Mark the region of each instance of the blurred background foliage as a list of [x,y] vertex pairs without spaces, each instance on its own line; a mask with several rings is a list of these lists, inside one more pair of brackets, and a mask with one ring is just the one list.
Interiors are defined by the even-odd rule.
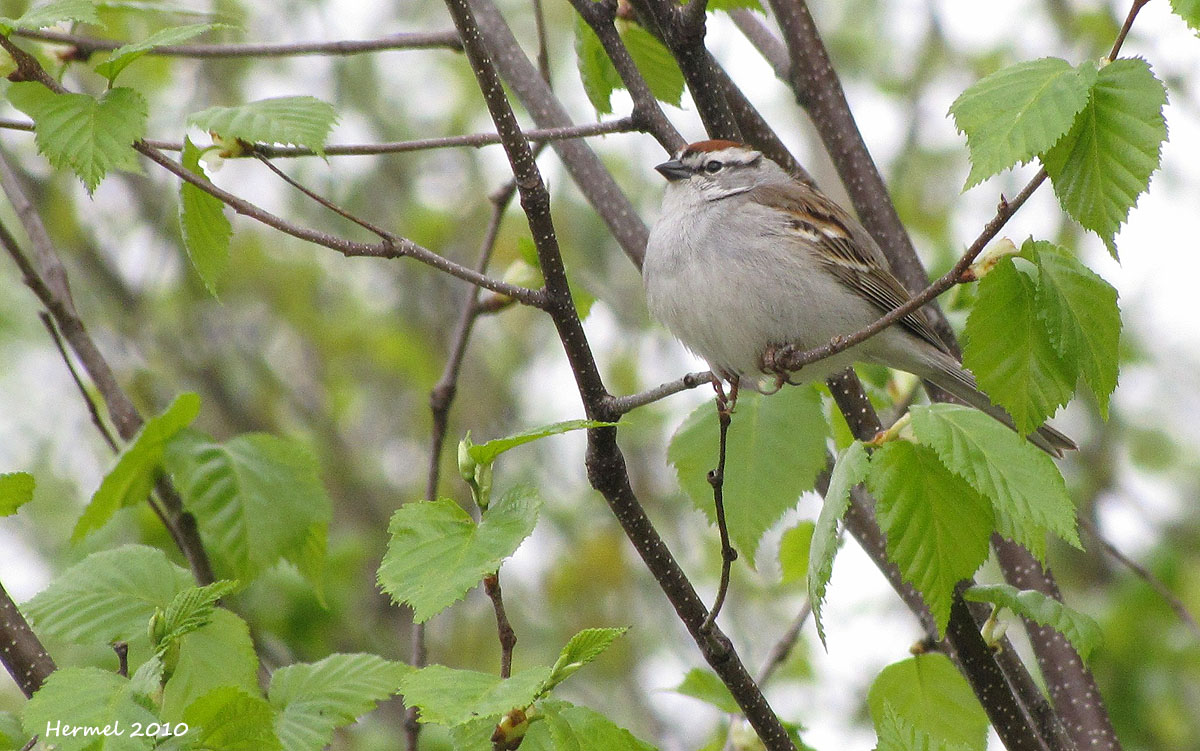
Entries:
[[[441,373],[465,284],[412,262],[344,258],[236,217],[232,264],[216,300],[189,270],[178,234],[175,180],[160,170],[111,176],[90,199],[71,175],[51,171],[27,133],[0,131],[65,260],[79,312],[144,413],[155,413],[180,391],[196,390],[205,401],[197,427],[221,438],[257,430],[302,438],[318,453],[335,506],[323,603],[292,569],[275,569],[229,603],[248,620],[266,668],[353,650],[408,659],[410,621],[374,587],[388,519],[398,505],[423,496],[429,455],[429,392]],[[952,2],[814,1],[813,10],[898,207],[932,272],[947,268],[988,217],[1001,190],[1011,195],[1027,175],[1003,175],[962,196],[966,151],[943,113],[954,96],[977,77],[1016,60],[1050,54],[1076,60],[1105,53],[1126,6],[1097,0],[1028,0],[999,11]],[[547,500],[539,529],[501,573],[517,638],[516,666],[546,662],[581,627],[633,624],[635,628],[566,692],[667,750],[708,744],[725,719],[709,706],[667,691],[702,660],[584,475],[581,435],[545,440],[504,456],[496,486],[533,482]],[[1065,223],[1046,189],[1007,231],[1017,242],[1030,232],[1074,246],[1122,291],[1127,362],[1107,425],[1088,404],[1074,404],[1060,422],[1084,447],[1062,465],[1084,516],[1195,611],[1200,611],[1200,458],[1195,449],[1200,341],[1194,326],[1162,332],[1163,321],[1195,321],[1195,307],[1162,310],[1161,279],[1107,262],[1099,242]],[[176,555],[149,509],[132,509],[80,545],[67,544],[73,521],[111,461],[11,262],[0,274],[0,471],[29,470],[39,481],[34,503],[0,524],[0,578],[17,599],[29,598],[60,571],[92,551],[127,541],[148,541]],[[342,117],[331,143],[371,142],[489,131],[491,126],[463,56],[445,49],[330,57],[206,60],[148,58],[130,68],[124,81],[150,96],[152,137],[180,140],[187,112],[277,95],[313,94],[333,103]],[[1200,640],[1159,594],[1088,534],[1085,553],[1055,547],[1050,556],[1070,603],[1100,620],[1107,640],[1092,659],[1120,735],[1130,750],[1200,748]],[[280,162],[288,173],[352,211],[461,263],[473,264],[492,208],[486,197],[506,182],[506,164],[500,147]],[[767,693],[785,718],[813,729],[804,738],[817,748],[872,744],[862,690],[882,665],[900,658],[921,631],[861,559],[842,557],[827,628],[836,633],[827,655],[807,630]],[[555,218],[572,283],[598,299],[586,323],[610,390],[630,394],[697,367],[646,315],[638,276],[548,149],[540,160],[553,192]],[[469,429],[478,440],[581,414],[573,383],[548,320],[534,311],[512,307],[481,319],[469,346],[451,416],[450,446]],[[1197,189],[1186,133],[1196,133],[1196,43],[1162,3],[1153,3],[1141,17],[1125,50],[1146,56],[1170,87],[1172,142],[1145,203],[1167,201],[1153,222],[1137,209],[1121,244],[1126,263],[1171,275],[1172,259],[1195,249]],[[661,532],[708,598],[714,588],[720,560],[715,534],[682,498],[664,447],[686,412],[709,395],[702,389],[640,410],[624,422],[620,435],[638,492]],[[304,0],[258,3],[217,0],[195,12],[242,27],[214,35],[230,42],[352,39],[451,26],[441,3]],[[751,666],[760,664],[803,602],[801,585],[781,585],[773,553],[782,525],[760,550],[758,572],[737,566],[727,628]],[[710,45],[822,183],[837,195],[836,180],[787,92],[722,15],[713,16]],[[478,591],[428,626],[430,661],[494,671],[499,656],[492,610]],[[226,163],[214,181],[302,224],[365,240],[362,230],[318,207],[249,160]],[[648,222],[658,209],[657,148],[648,136],[621,133],[592,142]],[[573,13],[565,2],[545,2],[552,83],[578,123],[594,119],[575,70]],[[127,41],[195,17],[168,3],[113,3],[103,13],[110,36]],[[395,748],[402,708],[395,702],[337,738],[336,749]],[[508,208],[491,266],[496,276],[519,260],[528,232],[519,208]],[[500,5],[531,56],[538,44],[530,2],[505,0]],[[450,449],[443,457],[439,495],[467,501]],[[702,134],[686,98],[670,114],[689,138]],[[65,78],[72,87],[97,91],[103,81],[68,65]],[[115,664],[111,654],[54,654],[60,660]],[[20,694],[4,681],[0,709],[18,709]],[[816,516],[816,499],[803,498],[791,520]],[[966,288],[944,302],[956,316],[970,290]],[[48,62],[60,47],[25,42]],[[26,3],[4,0],[0,13],[16,16]],[[449,747],[431,729],[427,748]]]

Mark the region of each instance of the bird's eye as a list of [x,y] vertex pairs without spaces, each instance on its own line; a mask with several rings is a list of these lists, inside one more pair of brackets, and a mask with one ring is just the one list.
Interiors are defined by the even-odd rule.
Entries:
[[711,174],[715,173],[721,170],[723,166],[722,162],[715,160],[710,160],[704,165],[704,169]]

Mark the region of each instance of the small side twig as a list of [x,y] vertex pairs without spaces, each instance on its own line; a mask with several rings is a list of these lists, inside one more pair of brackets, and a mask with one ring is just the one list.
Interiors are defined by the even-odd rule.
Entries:
[[1180,620],[1200,640],[1200,625],[1180,598],[1176,595],[1149,569],[1126,555],[1110,541],[1102,535],[1097,527],[1087,517],[1079,516],[1079,523],[1103,548],[1107,554],[1145,581],[1171,608]]
[[[198,58],[279,57],[314,55],[350,55],[391,50],[439,48],[461,49],[457,34],[452,30],[400,33],[370,40],[346,40],[319,42],[278,43],[186,44],[158,46],[149,51],[149,55]],[[74,46],[77,58],[84,59],[97,52],[114,50],[127,43],[122,41],[97,38],[50,30],[16,29],[12,35],[46,42]]]
[[700,371],[687,374],[675,380],[665,383],[641,393],[609,398],[607,404],[608,408],[616,414],[621,415],[673,395],[711,382],[713,374],[708,371]]
[[118,659],[118,665],[117,674],[123,677],[129,678],[128,667],[128,654],[129,648],[127,643],[123,641],[117,641],[111,645]]
[[50,315],[44,312],[39,312],[39,318],[48,332],[66,367],[81,395],[85,403],[93,423],[107,444],[114,453],[119,452],[119,445],[100,415],[98,408],[80,377],[66,350],[61,337]]
[[497,571],[497,573],[485,576],[483,580],[486,593],[492,602],[497,622],[498,637],[501,648],[500,678],[508,679],[511,675],[513,651],[517,640],[516,636],[505,610]]
[[724,505],[723,492],[727,451],[727,435],[737,398],[738,380],[735,376],[732,382],[728,401],[718,378],[715,374],[712,381],[717,391],[717,411],[719,423],[719,450],[717,467],[708,473],[707,480],[713,490],[715,513],[721,544],[722,566],[718,589],[714,602],[701,627],[701,633],[709,631],[721,611],[728,592],[732,563],[737,559],[737,553],[730,541]]
[[266,156],[256,150],[252,154],[279,178],[317,203],[353,223],[362,227],[384,239],[390,235],[387,231],[368,221],[353,214],[347,210],[318,194],[290,176],[278,167]]
[[772,647],[756,679],[758,685],[764,685],[786,660],[794,648],[799,638],[800,633],[812,612],[811,601],[806,598],[803,604],[787,630],[782,634]]

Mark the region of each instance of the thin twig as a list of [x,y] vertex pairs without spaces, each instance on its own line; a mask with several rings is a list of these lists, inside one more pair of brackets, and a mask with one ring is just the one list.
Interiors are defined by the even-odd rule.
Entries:
[[797,643],[801,630],[812,612],[811,601],[807,597],[789,627],[774,644],[756,678],[757,683],[764,685],[776,671],[785,662]]
[[532,0],[532,4],[538,43],[537,61],[539,71],[544,81],[549,85],[551,81],[551,74],[548,50],[548,40],[545,16],[542,0]]
[[700,371],[687,374],[681,378],[668,382],[649,390],[635,394],[610,398],[608,404],[611,410],[618,414],[625,414],[635,409],[652,403],[675,394],[711,382],[713,375],[710,371]]
[[269,169],[288,184],[322,206],[350,221],[385,239],[389,236],[388,232],[374,224],[351,213],[347,210],[311,190],[287,174],[271,162],[269,158],[259,152],[253,155]]
[[1170,606],[1182,623],[1192,631],[1194,636],[1200,639],[1200,625],[1179,597],[1146,567],[1126,555],[1110,541],[1102,535],[1090,519],[1080,516],[1079,524],[1103,547],[1106,553],[1133,572],[1142,579]]
[[703,633],[711,629],[722,608],[728,592],[732,564],[737,558],[737,551],[731,545],[725,511],[723,493],[727,453],[727,436],[737,398],[738,384],[736,377],[731,381],[731,391],[727,400],[718,377],[714,375],[712,382],[717,391],[716,403],[719,425],[719,447],[717,467],[708,473],[707,480],[712,488],[716,519],[721,545],[722,566],[717,593],[712,606],[701,627]]
[[62,339],[49,314],[43,311],[39,313],[39,318],[50,335],[52,340],[80,393],[86,405],[93,423],[107,444],[114,453],[119,452],[119,446],[101,417],[97,406],[80,377],[64,346]]
[[902,305],[889,311],[870,324],[853,333],[833,338],[826,344],[804,351],[783,351],[774,357],[773,363],[782,371],[794,371],[808,364],[830,357],[870,338],[925,305],[956,284],[964,281],[964,272],[1006,223],[1046,179],[1047,175],[1044,169],[1039,171],[1012,201],[1002,199],[995,216],[953,267],[941,277],[928,285]]
[[1149,0],[1133,0],[1130,8],[1108,56],[1109,61],[1115,61],[1136,18],[1141,9],[1147,4]]
[[[252,57],[256,58],[312,55],[337,56],[392,50],[438,48],[461,49],[457,35],[452,29],[443,31],[399,33],[371,40],[347,40],[323,42],[211,44],[186,44],[158,46],[149,51],[149,55],[205,58]],[[49,30],[16,29],[12,35],[46,42],[70,45],[76,48],[79,56],[85,59],[95,52],[110,51],[127,44],[123,41],[103,39]]]
[[483,580],[486,592],[492,602],[497,623],[498,638],[501,646],[501,654],[500,677],[508,679],[511,675],[513,652],[517,638],[505,610],[497,571],[497,573],[484,576]]

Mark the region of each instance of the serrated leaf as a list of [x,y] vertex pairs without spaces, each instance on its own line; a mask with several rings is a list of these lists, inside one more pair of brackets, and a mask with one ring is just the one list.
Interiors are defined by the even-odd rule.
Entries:
[[984,413],[969,407],[950,403],[911,407],[912,428],[918,442],[933,449],[944,466],[966,481],[993,504],[999,534],[1024,546],[1044,563],[1045,534],[1049,531],[1075,547],[1080,547],[1074,508],[1061,474],[1050,457]]
[[[753,566],[755,553],[763,533],[798,502],[800,494],[814,487],[816,477],[826,463],[825,441],[829,430],[815,388],[788,388],[768,398],[742,391],[728,433],[723,498],[730,537],[740,556]],[[709,402],[694,410],[675,433],[668,449],[668,460],[675,466],[680,484],[694,504],[715,523],[713,491],[706,478],[709,471],[717,467],[719,432],[716,410]]]
[[293,96],[266,99],[232,107],[211,107],[188,117],[188,124],[228,139],[238,138],[251,143],[271,143],[288,144],[310,148],[319,155],[323,155],[323,145],[339,117],[331,104],[310,96]]
[[406,603],[413,608],[415,621],[424,622],[462,597],[486,575],[497,570],[502,560],[512,554],[534,528],[542,500],[531,488],[516,487],[488,507],[478,525],[452,500],[409,502],[396,511],[390,522],[388,549],[378,570],[378,585],[396,601]]
[[986,602],[1003,607],[1042,626],[1053,628],[1058,631],[1070,642],[1085,662],[1091,653],[1102,641],[1102,633],[1098,624],[1089,616],[1069,608],[1056,599],[1035,590],[1021,590],[1006,584],[991,585],[975,585],[965,590],[964,599],[975,602]]
[[249,694],[233,686],[224,686],[213,690],[198,699],[188,707],[183,719],[188,724],[188,741],[207,751],[282,751],[282,746],[273,729],[274,716],[270,705],[261,698]]
[[507,679],[475,671],[454,669],[440,665],[432,665],[405,675],[401,681],[401,689],[406,705],[419,707],[421,722],[451,726],[464,724],[478,717],[498,716],[514,708],[526,707],[539,696],[543,685],[550,674],[550,668],[540,667],[519,671]]
[[[224,205],[218,198],[186,181],[180,181],[180,225],[182,238],[190,261],[209,293],[216,297],[218,286],[228,267],[230,253],[231,223],[224,213]],[[181,161],[184,167],[195,174],[206,177],[199,160],[203,152],[185,137]]]
[[987,557],[994,524],[991,505],[975,489],[944,466],[932,449],[904,441],[893,441],[878,449],[872,457],[866,484],[877,500],[876,514],[886,538],[888,558],[897,565],[904,579],[919,591],[934,617],[939,635],[943,633],[948,622],[955,586],[961,581],[970,578]]
[[671,690],[680,694],[701,700],[728,714],[741,714],[741,709],[728,688],[717,675],[708,670],[700,668],[693,668],[687,672],[680,684]]
[[203,23],[173,27],[161,30],[140,41],[124,45],[113,51],[107,60],[97,65],[95,71],[109,80],[110,84],[130,64],[157,47],[178,44],[211,30],[224,26],[224,24]]
[[1200,31],[1200,0],[1170,0],[1172,10],[1183,19],[1195,31]]
[[1073,395],[1078,375],[1059,354],[1040,315],[1037,300],[1038,273],[1036,267],[1024,259],[1005,258],[979,282],[976,303],[968,318],[964,333],[963,359],[966,366],[975,376],[980,386],[994,402],[1007,410],[1021,434],[1028,434],[1038,427]]
[[936,740],[926,732],[899,715],[889,702],[885,702],[883,716],[874,720],[878,741],[875,751],[971,751],[969,746]]
[[161,636],[157,636],[157,648],[160,653],[172,643],[208,624],[218,601],[235,590],[239,584],[235,581],[222,580],[202,587],[191,587],[177,594],[163,612],[159,621]]
[[146,634],[147,622],[157,608],[166,608],[178,593],[194,583],[186,570],[170,562],[161,550],[139,545],[127,545],[92,554],[60,575],[44,590],[22,606],[22,610],[34,622],[39,632],[77,643],[87,644],[127,640]]
[[254,697],[261,696],[257,675],[259,663],[247,623],[229,610],[219,608],[211,612],[208,624],[180,638],[176,657],[166,657],[168,677],[162,693],[162,719],[174,722],[185,720],[195,703],[215,690],[223,688],[233,688]]
[[1071,129],[1077,115],[1088,103],[1091,87],[1097,76],[1096,66],[1087,61],[1076,68],[1060,58],[1044,58],[1011,65],[980,80],[963,92],[949,108],[958,130],[966,134],[972,166],[964,190],[1009,167],[1025,163],[1050,148]]
[[812,608],[815,627],[824,646],[825,640],[821,612],[837,549],[838,538],[837,527],[850,505],[850,493],[853,487],[865,479],[869,468],[869,458],[862,442],[854,441],[840,454],[832,472],[828,489],[812,535],[807,573],[809,598]]
[[555,686],[581,667],[594,660],[608,648],[613,642],[627,631],[627,627],[621,628],[595,628],[585,629],[575,634],[561,652],[559,657],[552,669],[552,673],[548,683]]
[[17,512],[20,506],[32,500],[35,484],[34,476],[24,472],[0,473],[0,517],[11,515]]
[[36,81],[11,84],[7,96],[14,106],[34,119],[37,148],[57,168],[69,168],[82,180],[88,192],[92,193],[110,169],[118,169],[139,172],[140,166],[132,144],[144,137],[147,117],[146,100],[135,90],[123,87],[111,88],[98,98],[85,94],[67,93],[57,94]]
[[15,29],[22,28],[35,30],[54,25],[62,21],[74,21],[82,23],[100,24],[94,0],[51,0],[53,1],[32,7],[19,17],[15,19],[0,17],[0,33],[9,34]]
[[1162,144],[1168,136],[1162,110],[1166,102],[1166,89],[1142,59],[1119,59],[1101,69],[1088,104],[1079,115],[1072,130],[1044,155],[1042,159],[1063,209],[1084,227],[1097,233],[1116,257],[1114,237],[1139,195],[1147,189],[1150,176],[1159,166]]
[[621,35],[631,57],[655,98],[676,107],[680,106],[685,85],[684,77],[674,57],[668,49],[651,34],[639,25],[623,24]]
[[816,524],[810,521],[801,521],[783,533],[780,544],[779,559],[781,570],[781,582],[785,584],[806,580],[812,539]]
[[[38,734],[60,751],[139,751],[153,747],[154,738],[134,735],[128,730],[136,724],[143,727],[157,721],[156,717],[138,702],[130,689],[129,680],[112,672],[92,667],[78,668],[61,668],[52,673],[24,707],[23,722],[26,732],[31,735]],[[103,729],[110,728],[110,735],[84,734],[83,728]],[[64,727],[81,728],[73,733],[63,732]],[[125,730],[121,733],[111,732],[118,728]]]
[[1118,351],[1122,325],[1117,290],[1064,249],[1049,242],[1028,240],[1022,247],[1022,255],[1035,262],[1040,270],[1036,297],[1039,316],[1046,326],[1052,342],[1074,371],[1080,372],[1096,398],[1102,416],[1107,420],[1109,399],[1117,384],[1119,364]]
[[317,459],[302,443],[265,434],[245,434],[220,443],[194,432],[187,432],[171,442],[165,457],[166,468],[172,475],[188,509],[195,515],[218,572],[248,583],[264,569],[305,548],[313,525],[330,521],[332,503],[318,475]]
[[[575,26],[575,48],[578,68],[585,93],[598,115],[612,114],[611,97],[614,90],[623,87],[623,82],[604,50],[599,39],[591,28],[581,17],[577,16]],[[535,261],[530,264],[537,266]]]
[[586,707],[572,705],[564,701],[549,700],[539,704],[543,721],[532,723],[521,745],[522,751],[655,751],[653,746],[640,740],[627,730],[618,726],[602,714]]
[[370,711],[380,702],[399,691],[401,679],[414,669],[408,665],[387,660],[373,654],[333,654],[313,664],[296,664],[280,668],[272,674],[268,694],[271,706],[276,710],[275,729],[285,751],[319,751],[329,745],[335,728],[352,723],[357,717]]
[[120,509],[140,503],[148,498],[157,472],[162,464],[165,447],[168,441],[189,425],[198,415],[200,407],[200,396],[190,392],[179,395],[161,414],[146,421],[133,440],[122,449],[114,466],[104,478],[77,523],[72,534],[72,541],[77,542],[91,532],[101,527]]
[[616,423],[612,423],[583,419],[576,419],[534,428],[511,436],[491,440],[481,444],[468,444],[468,451],[472,459],[481,464],[491,464],[501,454],[515,447],[546,437],[571,431],[611,426]]
[[887,707],[908,724],[937,741],[956,745],[972,751],[986,751],[989,720],[970,687],[947,657],[936,653],[928,653],[895,663],[883,669],[873,683],[868,693],[868,704],[877,729],[887,716]]

